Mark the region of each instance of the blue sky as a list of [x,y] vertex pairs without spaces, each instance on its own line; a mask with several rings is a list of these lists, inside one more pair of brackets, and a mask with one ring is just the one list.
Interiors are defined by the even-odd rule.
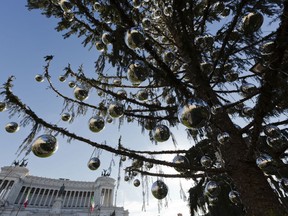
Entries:
[[[85,71],[94,72],[93,66],[98,53],[95,49],[89,50],[81,45],[81,41],[76,37],[72,37],[66,40],[62,38],[61,33],[55,31],[56,21],[42,16],[39,11],[28,11],[25,6],[26,0],[2,0],[0,10],[0,27],[1,31],[0,38],[0,84],[4,83],[11,74],[16,77],[13,90],[19,97],[42,117],[49,121],[56,123],[59,121],[62,101],[58,98],[51,91],[46,89],[48,85],[47,81],[40,83],[35,82],[34,78],[36,74],[43,72],[44,56],[49,55],[55,55],[51,68],[52,80],[57,86],[71,97],[73,92],[67,86],[67,82],[63,84],[58,81],[57,77],[63,73],[63,69],[69,62],[75,70],[83,63]],[[31,175],[55,178],[66,178],[85,181],[94,181],[101,173],[102,169],[107,169],[113,155],[104,153],[100,156],[101,166],[98,171],[90,171],[87,167],[87,162],[94,148],[82,143],[76,142],[69,144],[59,137],[59,150],[49,158],[38,158],[30,154],[28,167]],[[119,132],[117,123],[107,126],[103,132],[96,134],[84,129],[90,116],[85,116],[70,126],[62,122],[58,123],[62,126],[78,132],[91,139],[100,142],[106,141],[116,147],[120,134],[124,143],[131,147],[142,150],[149,149],[173,148],[171,140],[155,147],[145,135],[141,134],[141,130],[132,124],[124,125]],[[7,134],[4,128],[6,124],[11,121],[19,122],[20,118],[14,117],[8,120],[8,113],[3,111],[0,115],[0,167],[10,165],[17,156],[15,153],[18,147],[28,133],[30,128],[21,128],[16,134]],[[140,187],[136,189],[132,184],[128,184],[122,181],[120,186],[118,204],[128,208],[131,216],[146,215],[157,215],[158,203],[155,199],[150,199],[149,204],[146,208],[147,212],[141,212],[142,202],[142,191]],[[161,211],[160,215],[175,215],[181,210],[184,216],[188,214],[187,204],[180,199],[179,190],[179,180],[166,181],[171,191],[168,206]],[[186,139],[186,135],[179,133],[177,142],[184,148],[192,145]],[[112,176],[116,178],[118,167],[118,158],[115,158],[116,165],[113,169]],[[183,185],[188,188],[191,183],[183,181]],[[89,97],[88,102],[93,102],[93,97]]]

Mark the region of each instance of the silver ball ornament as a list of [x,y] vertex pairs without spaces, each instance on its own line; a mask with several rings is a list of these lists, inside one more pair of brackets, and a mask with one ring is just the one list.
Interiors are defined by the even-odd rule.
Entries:
[[70,120],[71,119],[71,115],[68,113],[63,113],[61,117],[62,120],[65,121],[65,122]]
[[0,102],[0,112],[2,112],[6,110],[6,106],[7,107],[5,102]]
[[219,184],[215,181],[209,181],[206,185],[204,190],[204,194],[209,197],[216,197],[220,194],[221,188]]
[[90,131],[94,132],[95,133],[99,132],[103,130],[105,126],[105,121],[103,117],[99,116],[97,116],[90,118],[90,119],[88,123]]
[[83,101],[87,99],[88,97],[88,90],[87,90],[84,88],[77,86],[74,90],[74,94],[75,98],[81,101]]
[[206,168],[210,168],[212,165],[212,160],[209,156],[205,156],[205,155],[201,157],[200,162],[202,166]]
[[11,123],[6,124],[5,128],[6,132],[10,133],[14,133],[18,131],[20,128],[18,124],[19,123],[13,122],[9,122]]
[[237,204],[241,203],[240,195],[239,192],[238,192],[234,190],[233,190],[231,191],[230,191],[228,195],[229,199],[232,203]]
[[52,135],[48,134],[44,134],[40,136],[33,142],[32,147],[31,149],[35,156],[39,157],[44,158],[48,157],[52,155],[57,151],[58,147],[58,145],[56,137]]
[[288,147],[288,140],[286,136],[282,135],[281,135],[277,137],[267,137],[266,140],[267,145],[268,145],[276,152],[280,153],[285,151]]
[[229,133],[225,132],[218,134],[217,139],[218,142],[223,145],[229,142],[230,141],[230,137]]
[[136,95],[137,99],[140,101],[146,101],[147,100],[149,95],[147,91],[145,90],[139,90]]
[[139,187],[140,185],[140,180],[139,179],[135,179],[133,182],[133,184],[135,187]]
[[180,122],[184,125],[189,128],[200,128],[204,126],[209,121],[210,117],[210,108],[204,100],[194,98],[189,100],[185,103],[183,103],[179,106],[178,111],[178,118]]
[[101,37],[103,44],[108,45],[112,43],[113,39],[112,35],[110,34],[112,33],[106,32],[102,34],[102,39]]
[[40,74],[36,74],[38,75],[35,75],[35,80],[38,82],[43,82],[44,80],[44,76]]
[[62,75],[58,77],[59,81],[61,82],[65,82],[66,81],[66,77]]
[[275,167],[275,163],[272,157],[269,155],[265,153],[261,153],[256,159],[256,163],[259,168],[265,173],[268,174],[272,174],[272,175],[276,173],[277,171],[277,167]]
[[[180,155],[176,155],[173,159],[173,163],[178,165],[182,165],[188,167],[189,167],[190,164],[188,159],[184,156]],[[188,171],[187,170],[187,168],[174,167],[175,170],[181,173],[182,172]]]
[[132,84],[132,85],[136,86],[140,85],[143,81],[145,81],[148,76],[148,69],[143,61],[135,61],[135,62],[129,65],[127,73],[127,77]]
[[166,197],[168,193],[168,188],[166,184],[162,181],[160,180],[155,181],[152,185],[151,190],[152,194],[155,198],[160,200]]
[[139,29],[135,28],[132,28],[128,30],[125,35],[125,42],[128,47],[129,48],[133,50],[135,49],[142,48],[145,42],[145,38],[143,34]]
[[242,28],[245,34],[246,33],[251,33],[255,32],[259,30],[263,23],[264,19],[263,15],[259,13],[255,13],[251,12],[244,17],[242,21]]
[[76,86],[75,82],[71,81],[68,83],[68,85],[70,88],[74,88]]
[[93,157],[91,158],[90,158],[87,165],[90,170],[97,170],[100,166],[101,163],[99,158],[97,157]]
[[152,135],[155,141],[159,142],[163,142],[167,141],[170,137],[170,132],[169,128],[165,125],[157,125],[152,131]]
[[280,129],[276,126],[272,125],[268,125],[264,127],[264,131],[265,135],[272,138],[276,138],[280,136],[282,135],[280,134],[282,134]]
[[110,103],[110,104],[108,108],[108,111],[109,115],[113,118],[118,118],[122,116],[123,116],[124,112],[124,105],[119,102],[114,102]]

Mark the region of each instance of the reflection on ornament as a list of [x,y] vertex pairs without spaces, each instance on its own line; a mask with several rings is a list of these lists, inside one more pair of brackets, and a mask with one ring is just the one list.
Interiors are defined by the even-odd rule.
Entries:
[[[180,155],[176,155],[173,160],[174,165],[175,164],[182,165],[186,167],[189,167],[190,164],[188,160],[185,156]],[[188,170],[188,168],[186,168],[174,167],[175,170],[179,172],[184,172]]]
[[69,22],[72,22],[74,19],[74,14],[72,12],[68,11],[63,13],[63,18]]
[[218,142],[223,145],[229,142],[230,141],[230,137],[229,133],[225,132],[218,134],[217,139]]
[[0,102],[0,112],[2,112],[6,110],[6,103],[4,102]]
[[166,6],[165,5],[163,12],[165,16],[172,17],[173,13],[173,8],[170,4]]
[[209,157],[204,155],[204,156],[201,157],[200,162],[202,166],[206,168],[210,168],[212,165],[212,159]]
[[132,28],[128,30],[125,35],[125,42],[128,47],[133,50],[138,48],[142,48],[145,42],[145,39],[143,34],[139,29],[135,28]]
[[63,113],[61,117],[62,120],[65,121],[69,121],[71,119],[71,115],[68,113]]
[[133,7],[135,8],[139,8],[141,6],[142,0],[133,0]]
[[255,94],[257,90],[257,88],[254,84],[250,83],[243,83],[240,87],[240,91],[242,92],[244,96],[248,96],[252,94]]
[[148,98],[148,92],[145,90],[139,90],[136,95],[137,99],[140,101],[146,101]]
[[109,116],[107,116],[106,121],[108,123],[112,123],[113,121],[113,119]]
[[11,123],[6,124],[5,129],[8,133],[13,133],[17,132],[20,128],[18,124],[19,123],[13,122],[9,122]]
[[73,6],[68,0],[60,0],[59,3],[59,4],[61,8],[64,12],[65,13],[66,12],[70,12]]
[[231,71],[227,73],[226,72],[225,77],[226,81],[231,82],[233,82],[237,80],[239,76],[237,72],[233,71]]
[[121,161],[126,161],[126,156],[124,155],[121,156]]
[[103,117],[99,116],[95,116],[95,117],[90,118],[88,125],[89,123],[89,127],[90,131],[95,132],[95,133],[99,132],[104,129],[105,125],[105,121]]
[[159,19],[161,17],[162,13],[160,9],[155,9],[152,14],[152,18],[155,19]]
[[133,85],[137,86],[141,84],[144,80],[145,81],[148,76],[148,69],[144,63],[143,61],[135,61],[135,62],[129,65],[127,73],[127,77],[132,84]]
[[108,45],[112,43],[113,39],[112,35],[108,32],[106,32],[102,34],[102,39],[101,37],[103,44]]
[[118,102],[113,102],[111,103],[110,104],[108,110],[109,115],[113,118],[118,118],[122,116],[123,116],[124,112],[124,105]]
[[35,80],[38,82],[43,82],[44,80],[44,76],[40,74],[36,74],[38,75],[35,75]]
[[81,101],[83,101],[87,99],[88,97],[88,90],[85,89],[81,87],[77,86],[74,90],[74,94],[75,98]]
[[127,98],[127,92],[123,89],[119,89],[121,90],[118,90],[116,94],[117,94],[119,99],[123,99]]
[[124,181],[129,181],[129,176],[124,176]]
[[170,131],[168,127],[164,125],[157,125],[152,131],[152,135],[155,141],[159,142],[163,142],[168,140],[170,136]]
[[171,51],[165,51],[163,54],[163,60],[169,64],[172,63],[172,62],[175,58],[175,56],[173,52]]
[[268,125],[264,127],[264,131],[265,135],[270,137],[275,138],[281,136],[281,134],[282,134],[280,129],[276,126],[272,125]]
[[273,41],[269,41],[271,42],[268,42],[264,44],[263,45],[261,49],[262,50],[261,53],[262,56],[268,56],[272,54],[273,54],[275,47],[275,42]]
[[99,11],[102,7],[100,3],[99,2],[95,2],[93,6],[94,10]]
[[250,107],[243,107],[241,112],[244,116],[251,117],[252,117],[254,113],[254,109]]
[[100,42],[96,42],[95,45],[97,50],[101,52],[103,52],[105,49],[106,48],[104,43]]
[[140,181],[137,179],[136,178],[133,182],[133,184],[135,187],[139,187],[140,185]]
[[219,184],[217,182],[213,181],[209,181],[206,185],[204,190],[204,194],[207,196],[212,197],[217,197],[220,193],[221,189]]
[[114,79],[113,82],[114,85],[117,86],[121,86],[122,82],[121,83],[121,79]]
[[134,159],[132,163],[132,167],[136,169],[140,169],[143,165],[143,161],[136,159]]
[[217,104],[217,105],[212,106],[211,109],[211,113],[214,115],[218,114],[222,112],[223,112],[223,107],[222,106]]
[[229,192],[228,197],[229,195],[229,199],[232,203],[236,204],[239,204],[241,202],[240,197],[240,196],[239,192],[238,192],[234,190],[233,190]]
[[277,168],[273,159],[271,156],[265,153],[261,153],[256,159],[256,163],[257,165],[264,173],[273,175],[273,174],[277,173]]
[[74,88],[76,86],[75,82],[71,81],[68,83],[68,85],[70,88]]
[[267,145],[268,145],[276,152],[280,153],[285,151],[288,147],[288,140],[286,136],[282,135],[281,135],[277,137],[267,137],[266,140]]
[[168,192],[168,188],[166,184],[162,181],[160,180],[155,181],[152,185],[151,190],[152,194],[155,198],[160,200],[161,199],[165,198],[167,196]]
[[242,21],[242,28],[245,34],[246,33],[252,33],[259,30],[262,25],[264,20],[263,15],[259,13],[255,13],[251,12],[244,17]]
[[93,158],[89,158],[91,159],[89,160],[87,165],[90,170],[97,170],[99,167],[101,163],[98,157],[91,157]]
[[205,102],[200,99],[199,99],[193,98],[195,99],[190,99],[185,103],[183,103],[179,106],[178,111],[178,118],[180,122],[184,125],[189,128],[200,128],[204,126],[210,118],[210,109],[206,102]]
[[148,161],[145,165],[148,169],[152,169],[153,167],[153,163],[149,162]]
[[151,26],[151,20],[148,18],[143,18],[142,21],[142,25],[143,29],[148,30]]
[[55,136],[49,134],[45,134],[40,136],[33,142],[32,147],[32,149],[31,149],[35,156],[43,158],[49,157],[50,156],[56,152],[58,148],[57,140]]

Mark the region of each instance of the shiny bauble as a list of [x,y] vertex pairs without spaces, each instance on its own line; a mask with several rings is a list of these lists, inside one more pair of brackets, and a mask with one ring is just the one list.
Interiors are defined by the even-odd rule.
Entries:
[[133,184],[135,187],[139,187],[140,185],[140,180],[139,179],[135,179],[133,182]]
[[250,83],[243,83],[240,87],[240,91],[242,92],[244,96],[248,96],[252,94],[255,94],[257,90],[257,88],[254,84]]
[[136,159],[134,159],[132,163],[132,167],[136,169],[140,169],[143,165],[143,161]]
[[112,123],[113,121],[113,119],[109,116],[107,116],[106,121],[108,123]]
[[160,200],[165,198],[167,196],[168,192],[168,188],[166,184],[162,181],[160,180],[155,181],[152,185],[151,190],[152,194],[155,198]]
[[282,135],[280,134],[282,134],[280,129],[276,126],[272,125],[267,125],[264,127],[264,131],[265,135],[273,138],[277,138],[278,137]]
[[275,152],[280,153],[285,151],[288,147],[288,140],[286,136],[282,135],[281,135],[277,137],[267,137],[266,140],[267,145],[269,145]]
[[137,86],[141,84],[141,83],[147,79],[149,72],[148,74],[148,69],[143,61],[135,61],[135,62],[129,65],[127,73],[127,77],[132,84],[133,85]]
[[254,113],[254,109],[250,107],[243,107],[241,111],[241,112],[244,116],[251,117],[252,117]]
[[217,137],[217,141],[222,145],[223,145],[229,142],[230,141],[230,137],[229,133],[225,132],[218,134]]
[[38,75],[35,75],[35,80],[38,82],[43,82],[44,80],[44,76],[40,74],[36,74]]
[[145,38],[143,34],[139,29],[135,28],[132,28],[128,30],[125,35],[125,42],[128,47],[128,48],[132,49],[132,50],[141,48],[143,47],[145,42]]
[[95,45],[96,49],[101,52],[103,52],[104,51],[106,47],[104,43],[100,42],[96,42]]
[[195,99],[190,99],[185,103],[183,103],[179,106],[178,111],[178,118],[180,122],[184,125],[189,128],[200,128],[204,126],[209,121],[210,117],[210,108],[207,104],[207,103],[200,99],[194,98]]
[[152,18],[156,20],[160,18],[162,14],[162,11],[158,8],[154,10],[152,14]]
[[61,117],[62,120],[65,121],[65,122],[70,120],[71,119],[71,115],[68,113],[63,113]]
[[227,82],[233,82],[237,80],[239,76],[238,73],[234,71],[231,71],[225,74],[225,78]]
[[127,181],[125,182],[129,181],[129,176],[124,176],[124,181]]
[[73,7],[73,5],[67,0],[60,0],[59,3],[59,4],[61,8],[64,12],[65,13],[66,12],[70,12]]
[[103,130],[105,126],[105,121],[103,117],[99,116],[97,116],[90,118],[90,119],[88,123],[90,131],[94,132],[95,133],[99,132]]
[[273,41],[269,41],[271,42],[268,42],[262,45],[261,50],[261,55],[265,56],[269,56],[269,55],[273,54],[273,53],[275,49],[275,42]]
[[280,183],[281,185],[284,189],[286,192],[288,189],[288,178],[284,178],[286,177],[282,178]]
[[249,34],[255,32],[259,30],[262,25],[264,20],[263,15],[259,13],[255,13],[251,12],[244,17],[242,21],[242,29],[244,32],[245,33]]
[[133,2],[132,3],[134,8],[139,8],[141,6],[142,2],[142,0],[133,0]]
[[68,83],[68,85],[70,88],[74,88],[76,86],[75,82],[71,81]]
[[6,110],[6,103],[4,102],[0,102],[0,112],[2,112]]
[[148,18],[143,18],[142,21],[142,25],[143,29],[147,30],[150,29],[151,25],[151,20]]
[[145,120],[144,124],[144,128],[147,130],[152,130],[156,127],[156,123],[157,124],[155,120],[151,119],[146,119],[148,120]]
[[127,97],[127,92],[123,89],[119,89],[121,90],[118,90],[116,94],[118,95],[118,98],[122,100],[122,99],[126,99]]
[[103,44],[108,45],[112,43],[113,39],[112,35],[110,34],[112,33],[106,32],[102,34],[102,39],[101,37]]
[[223,112],[223,107],[221,105],[217,104],[218,105],[213,105],[211,108],[211,113],[214,115],[216,115],[222,112]]
[[152,131],[152,135],[155,141],[159,142],[163,142],[167,141],[170,137],[170,132],[169,128],[165,125],[157,125]]
[[218,1],[212,5],[212,8],[214,12],[218,13],[222,13],[224,11],[225,7],[224,3],[220,1]]
[[209,181],[206,185],[204,190],[204,194],[209,197],[216,197],[220,194],[221,188],[219,184],[215,181]]
[[87,165],[90,170],[97,170],[99,168],[101,163],[98,157],[94,157],[90,158]]
[[117,86],[121,86],[122,82],[121,83],[121,79],[114,79],[113,82],[114,85]]
[[232,203],[237,204],[241,203],[240,195],[239,192],[238,192],[234,190],[233,190],[231,191],[230,191],[228,195],[229,199]]
[[202,62],[200,65],[200,67],[201,71],[205,73],[206,74],[210,74],[212,72],[213,66],[212,64],[206,62]]
[[101,10],[102,6],[99,2],[95,2],[93,6],[94,10],[98,11]]
[[122,116],[123,116],[124,112],[124,105],[119,102],[113,102],[111,103],[110,104],[108,110],[109,115],[113,118],[118,118]]
[[[189,167],[190,164],[188,160],[185,156],[180,155],[176,155],[173,159],[173,163],[178,165],[182,165],[186,167]],[[184,172],[188,170],[188,168],[174,167],[175,170],[179,172]]]
[[164,7],[163,14],[168,17],[172,17],[173,13],[173,7],[170,5],[168,5]]
[[205,156],[205,155],[201,157],[200,161],[201,165],[205,168],[210,168],[211,167],[213,162],[212,163],[212,159],[208,156]]
[[154,165],[152,164],[154,163],[148,162],[145,164],[148,169],[152,169]]
[[121,161],[124,161],[122,162],[126,161],[126,156],[124,155],[121,156]]
[[13,122],[9,122],[11,123],[6,124],[5,129],[8,133],[13,133],[17,132],[20,128],[18,124],[19,123]]
[[85,89],[81,87],[77,86],[74,90],[74,94],[75,98],[81,101],[83,101],[87,99],[88,97],[88,90]]
[[44,134],[36,138],[36,139],[33,143],[31,149],[35,156],[39,157],[44,158],[48,157],[52,155],[57,151],[58,147],[58,145],[56,137],[52,135],[48,134]]
[[147,100],[149,95],[147,91],[145,90],[141,90],[143,89],[139,90],[136,95],[136,96],[139,101],[146,101]]
[[275,166],[275,162],[273,158],[269,155],[265,153],[261,153],[256,159],[256,163],[259,168],[265,173],[269,175],[275,175],[273,174],[277,173],[277,167]]
[[230,12],[230,8],[226,8],[228,7],[224,8],[224,9],[221,14],[222,17],[226,17],[229,16],[231,11]]

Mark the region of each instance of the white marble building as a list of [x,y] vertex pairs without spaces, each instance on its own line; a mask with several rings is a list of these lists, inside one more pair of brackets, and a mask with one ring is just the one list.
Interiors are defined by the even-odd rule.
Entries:
[[[116,207],[113,203],[113,199],[115,184],[115,180],[107,176],[98,177],[95,182],[75,181],[64,179],[56,179],[46,178],[29,175],[29,171],[26,167],[20,166],[7,166],[1,168],[0,179],[0,216],[30,216],[34,215],[41,216],[93,216],[128,216],[129,212],[122,207]],[[91,205],[93,198],[95,205],[94,211],[91,212]],[[24,201],[29,196],[28,203],[25,209]]]

